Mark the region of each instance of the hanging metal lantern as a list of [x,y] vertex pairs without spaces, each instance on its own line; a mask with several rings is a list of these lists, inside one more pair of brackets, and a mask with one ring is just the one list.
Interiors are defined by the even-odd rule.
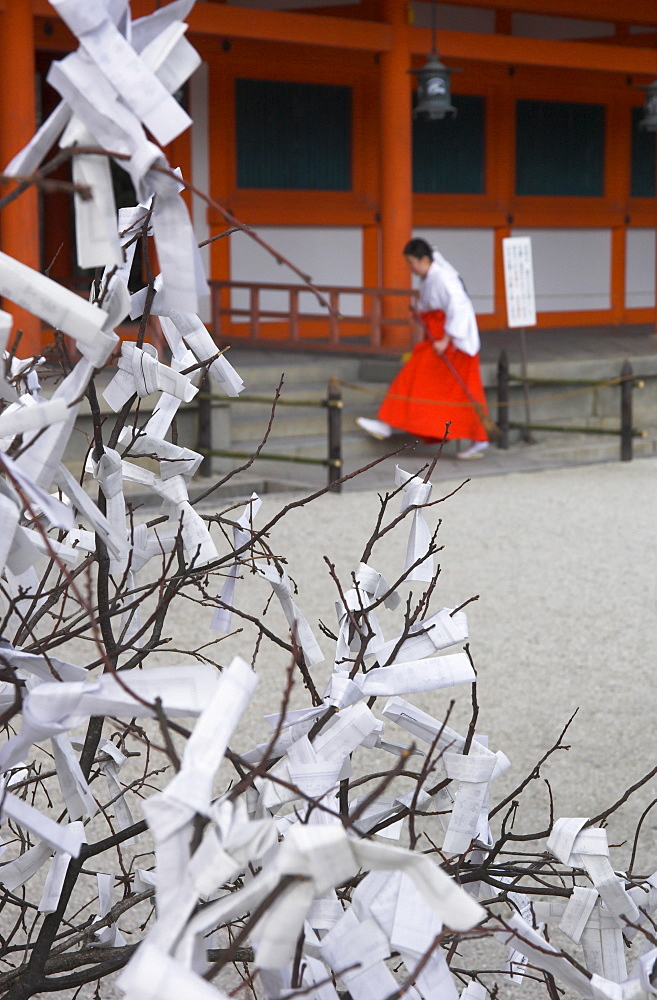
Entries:
[[436,23],[437,19],[436,8],[436,0],[431,1],[431,51],[424,66],[417,70],[409,70],[417,76],[417,101],[414,111],[414,118],[424,118],[430,120],[439,120],[450,114],[455,117],[457,112],[451,103],[450,74],[455,71],[446,67],[439,59],[436,43]]
[[444,66],[435,50],[430,53],[424,66],[417,70],[409,71],[417,75],[417,102],[414,112],[414,117],[435,120],[443,119],[448,113],[455,117],[458,110],[451,104],[450,75],[454,71]]
[[657,132],[657,78],[650,85],[640,88],[646,91],[646,94],[643,107],[644,113],[644,117],[639,123],[640,128],[650,132]]

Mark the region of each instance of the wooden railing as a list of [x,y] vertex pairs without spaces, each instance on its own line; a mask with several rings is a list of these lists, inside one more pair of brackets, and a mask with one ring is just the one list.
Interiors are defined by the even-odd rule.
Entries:
[[[329,306],[323,309],[319,301],[313,312],[303,312],[300,308],[300,296],[313,296],[312,290],[302,285],[229,281],[211,281],[213,331],[216,342],[239,339],[251,344],[265,343],[271,346],[304,347],[381,352],[391,351],[386,333],[395,329],[393,350],[413,342],[413,331],[408,308],[418,294],[413,290],[401,290],[360,286],[315,286]],[[262,297],[271,292],[287,295],[287,308],[262,308]],[[340,309],[342,296],[361,297],[362,309],[357,314],[343,314]],[[242,290],[248,292],[248,306],[233,305],[233,292]]]

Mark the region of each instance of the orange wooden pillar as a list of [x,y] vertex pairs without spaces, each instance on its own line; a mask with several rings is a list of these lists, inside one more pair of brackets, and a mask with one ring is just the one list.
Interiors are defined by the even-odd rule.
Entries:
[[[412,145],[410,53],[410,43],[406,0],[383,0],[383,18],[392,28],[392,47],[380,56],[380,195],[382,282],[385,288],[407,289],[411,287],[410,273],[402,253],[404,244],[411,238],[412,222]],[[392,326],[384,329],[383,342],[391,346],[405,346],[408,342],[408,328]],[[390,296],[384,303],[384,318],[408,316],[408,300],[401,296],[397,302]]]
[[[206,48],[199,48],[208,65],[208,80],[209,190],[212,197],[225,207],[230,207],[231,193],[235,188],[236,137],[234,85],[230,69],[230,45],[208,44]],[[210,277],[214,280],[227,281],[231,279],[231,242],[229,237],[217,239],[211,244],[209,256]],[[229,313],[221,317],[212,317],[213,333],[223,345],[234,334]],[[208,208],[207,213],[211,236],[216,237],[230,228],[222,214],[215,208]],[[215,305],[222,309],[229,309],[231,302],[231,291],[226,288],[216,293]]]
[[[2,43],[2,58],[0,62],[0,171],[9,161],[31,138],[36,128],[34,36],[32,3],[27,0],[5,0],[4,10],[0,15],[0,39]],[[39,214],[38,197],[35,189],[31,188],[0,212],[0,245],[4,252],[35,269],[40,269]],[[3,307],[15,317],[14,330],[21,329],[23,334],[18,353],[22,358],[39,352],[42,345],[41,322],[30,313],[5,300]],[[4,187],[2,193],[10,189]]]

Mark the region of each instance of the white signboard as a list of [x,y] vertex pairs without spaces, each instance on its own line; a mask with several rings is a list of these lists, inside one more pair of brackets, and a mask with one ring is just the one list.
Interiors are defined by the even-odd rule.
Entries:
[[531,243],[530,237],[510,237],[502,239],[506,298],[507,322],[509,328],[536,326],[536,312],[534,288]]

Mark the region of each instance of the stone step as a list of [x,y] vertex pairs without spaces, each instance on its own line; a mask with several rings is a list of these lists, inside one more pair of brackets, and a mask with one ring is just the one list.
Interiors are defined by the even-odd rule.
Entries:
[[313,384],[322,385],[325,394],[329,378],[333,376],[352,382],[358,378],[361,358],[355,357],[344,357],[322,354],[300,356],[296,354],[263,355],[259,352],[252,352],[235,350],[227,352],[226,357],[237,370],[244,381],[246,393],[274,392],[282,375],[286,386],[303,386]]
[[[616,433],[565,432],[542,429],[531,431],[532,442],[547,454],[557,450],[571,451],[584,449],[593,453],[599,451],[611,456],[620,450],[620,436]],[[343,456],[375,457],[393,450],[412,440],[408,435],[396,434],[384,441],[380,441],[363,432],[355,425],[343,428],[342,441]],[[269,452],[317,458],[325,458],[327,451],[327,435],[321,432],[314,434],[308,433],[269,438],[263,453]],[[638,454],[651,454],[657,447],[657,427],[644,432],[644,437],[634,436],[633,441],[634,451]],[[255,438],[242,438],[235,448],[240,451],[255,450],[261,440]],[[508,434],[511,448],[525,438],[521,428],[512,428]],[[462,448],[462,443],[455,440],[446,442],[443,449],[445,454],[452,454]],[[416,450],[432,454],[435,448],[435,442],[418,442]],[[494,441],[490,447],[498,448]],[[591,423],[593,431],[598,429]]]
[[[596,430],[614,431],[620,429],[620,413],[617,405],[606,408],[595,406],[597,412],[591,413],[591,401],[576,396],[568,405],[561,404],[557,412],[550,401],[530,400],[529,424],[570,427],[584,427]],[[308,434],[320,434],[325,430],[327,422],[326,410],[322,408],[281,407],[277,411],[271,434],[272,439]],[[231,439],[235,441],[254,440],[260,428],[264,432],[271,410],[269,404],[230,404],[231,420]],[[344,396],[343,433],[357,432],[357,416],[375,416],[379,405],[379,397],[351,393]],[[654,400],[642,395],[640,407],[635,401],[634,428],[650,431],[654,427],[657,411],[657,393]],[[527,422],[524,400],[514,395],[510,401],[517,404],[509,409],[510,423],[523,425]],[[489,398],[489,410],[493,418],[498,410]]]
[[[537,446],[542,462],[567,465],[611,461],[618,461],[620,452],[620,439],[616,436],[564,434],[539,432],[535,434]],[[657,453],[657,433],[654,432],[647,437],[633,439],[633,455],[637,458],[652,456]]]
[[[309,382],[301,385],[284,386],[280,396],[277,408],[278,412],[306,414],[314,409],[323,409],[321,404],[327,397],[327,382]],[[217,400],[227,404],[231,411],[231,419],[251,418],[254,414],[262,416],[269,416],[276,392],[264,390],[251,392],[245,389],[239,398],[229,399],[216,392]],[[352,383],[345,380],[340,386],[344,408],[360,413],[361,409],[376,410],[386,392],[387,383]],[[312,404],[307,407],[295,405],[307,400]]]
[[[308,435],[326,437],[328,430],[328,409],[323,406],[285,406],[285,400],[304,399],[322,399],[326,396],[318,388],[308,387],[307,389],[291,390],[283,397],[283,404],[277,406],[270,436],[271,440],[283,439]],[[230,440],[234,443],[253,441],[262,437],[270,419],[272,407],[270,402],[264,403],[231,401],[228,407],[230,415]],[[343,391],[342,430],[357,432],[356,417],[361,416],[376,416],[382,394],[363,394],[345,387]]]
[[[626,355],[621,352],[615,357],[603,357],[593,353],[591,357],[558,357],[549,359],[529,361],[527,365],[528,377],[571,380],[582,379],[601,381],[620,375]],[[359,370],[360,379],[364,381],[390,381],[401,368],[401,360],[399,356],[368,356],[361,359]],[[631,356],[630,361],[634,375],[657,374],[657,356],[654,352]],[[497,380],[497,359],[481,362],[482,379],[485,386],[494,386]],[[509,370],[513,376],[522,376],[521,365],[517,360],[510,363]]]
[[[276,441],[307,436],[312,437],[327,433],[327,414],[325,409],[277,409],[270,434],[270,441]],[[268,414],[246,412],[241,409],[235,415],[235,409],[231,407],[231,417],[230,434],[231,442],[241,447],[243,442],[252,442],[263,438],[268,423]]]
[[[361,459],[366,462],[385,454],[413,441],[407,435],[395,435],[386,441],[379,441],[356,428],[342,433],[342,454],[345,459]],[[292,457],[320,459],[327,458],[327,434],[299,435],[269,439],[262,452],[263,459],[268,454],[278,454]],[[244,439],[228,449],[251,454],[260,442],[255,439]],[[436,443],[418,442],[413,448],[414,452],[430,455],[435,453]],[[454,454],[461,446],[457,441],[446,442],[444,449],[445,454]],[[520,434],[515,432],[512,439],[519,440]]]

